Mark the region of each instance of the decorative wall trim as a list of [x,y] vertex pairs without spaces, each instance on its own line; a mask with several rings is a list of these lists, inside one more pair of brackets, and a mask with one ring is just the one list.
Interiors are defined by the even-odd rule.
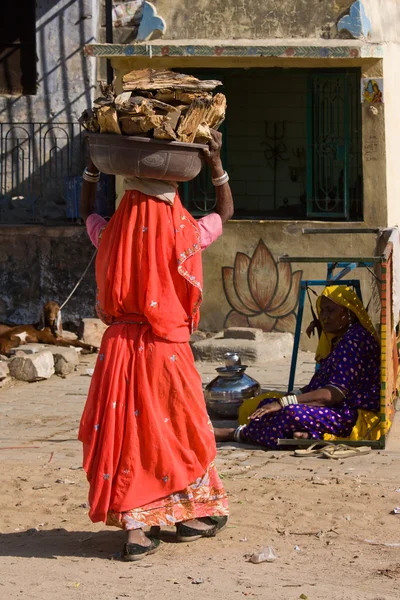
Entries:
[[157,39],[163,36],[166,30],[166,24],[164,19],[158,15],[155,6],[150,2],[145,1],[143,7],[143,15],[138,30],[136,41],[141,42],[151,39]]
[[355,39],[364,39],[371,35],[372,25],[370,20],[367,15],[366,10],[361,0],[356,0],[350,8],[350,12],[339,20],[337,24],[337,28],[339,32],[347,32]]
[[332,45],[314,46],[245,46],[241,45],[235,46],[181,45],[137,44],[89,44],[84,47],[86,56],[105,57],[179,57],[267,57],[276,58],[327,59],[383,58],[383,46],[371,44],[359,45],[348,45],[336,46]]

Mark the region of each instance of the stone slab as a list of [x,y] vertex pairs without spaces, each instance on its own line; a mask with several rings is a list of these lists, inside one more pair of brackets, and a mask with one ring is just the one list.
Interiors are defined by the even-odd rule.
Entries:
[[11,350],[11,354],[15,356],[22,356],[36,354],[45,350],[51,351],[53,355],[62,352],[64,349],[68,352],[73,352],[79,356],[82,349],[71,346],[63,347],[65,346],[58,346],[46,344],[30,343],[18,347]]
[[289,333],[263,333],[260,340],[233,339],[225,338],[223,332],[209,339],[200,341],[192,344],[192,349],[196,361],[219,362],[223,362],[225,352],[235,352],[239,353],[243,364],[256,364],[261,365],[291,356],[293,348],[293,335]]
[[249,340],[256,341],[262,341],[264,333],[261,329],[257,328],[237,327],[231,327],[224,330],[224,338],[227,339]]
[[32,343],[31,344],[27,344],[11,349],[10,354],[15,356],[19,356],[36,354],[43,351],[45,347],[47,350],[47,345]]

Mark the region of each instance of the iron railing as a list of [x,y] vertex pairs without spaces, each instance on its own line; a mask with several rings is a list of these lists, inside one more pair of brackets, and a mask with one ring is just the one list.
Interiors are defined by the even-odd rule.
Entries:
[[81,127],[76,123],[42,123],[21,122],[17,123],[0,123],[0,223],[39,223],[64,221],[69,217],[75,217],[68,208],[68,182],[82,172],[83,160]]

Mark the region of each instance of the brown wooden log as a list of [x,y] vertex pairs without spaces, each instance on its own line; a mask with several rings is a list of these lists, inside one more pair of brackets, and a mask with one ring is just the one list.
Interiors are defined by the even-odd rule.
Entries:
[[200,92],[190,92],[179,90],[162,90],[156,93],[155,98],[166,103],[173,104],[177,104],[181,103],[184,105],[190,105],[196,98],[202,97],[212,99],[212,94],[204,91]]
[[182,91],[177,90],[175,93],[176,101],[190,106],[192,102],[199,98],[202,98],[206,100],[212,100],[212,93],[202,92],[198,93]]
[[181,116],[181,111],[177,109],[174,108],[168,112],[166,116],[169,124],[172,128],[174,130],[176,130]]
[[208,113],[205,119],[206,124],[212,129],[218,129],[224,120],[225,118],[227,104],[226,102],[226,98],[223,94],[219,93],[214,96],[213,100]]
[[133,135],[147,133],[156,128],[160,127],[165,119],[165,116],[155,115],[136,116],[126,115],[120,115],[120,120],[122,132],[126,135]]
[[194,141],[199,125],[205,122],[209,110],[211,105],[211,101],[207,99],[197,98],[191,105],[186,115],[182,119],[177,131],[178,139],[183,142],[187,143],[191,143]]
[[155,98],[160,101],[170,104],[176,101],[175,93],[174,91],[167,89],[165,90],[159,91],[155,94]]
[[99,125],[100,129],[100,133],[108,133],[121,134],[121,132],[118,121],[118,117],[116,108],[112,106],[102,106],[96,110],[96,115]]
[[152,103],[152,100],[139,96],[131,96],[129,103],[120,104],[121,108],[118,108],[119,112],[123,114],[129,114],[132,116],[150,116],[155,114]]
[[152,90],[182,90],[198,92],[203,91],[210,91],[223,84],[215,80],[200,80],[193,76],[174,72],[166,70],[142,69],[140,70],[135,70],[123,76],[122,80],[124,91],[133,90],[143,90],[147,91]]
[[154,129],[153,137],[156,139],[167,140],[177,140],[177,136],[169,121],[165,120],[160,127]]
[[99,132],[100,128],[97,118],[93,111],[90,109],[84,111],[78,121],[80,125],[89,131],[95,133]]
[[105,81],[100,81],[99,83],[99,87],[103,97],[109,100],[113,101],[116,95],[115,92],[114,86],[113,84],[109,84]]
[[124,111],[129,109],[131,102],[131,100],[132,92],[127,91],[129,92],[124,92],[118,95],[115,99],[115,106],[117,109],[117,111]]
[[208,144],[208,143],[212,138],[209,126],[207,124],[203,123],[204,124],[200,124],[197,130],[196,135],[194,141],[195,143],[204,144]]

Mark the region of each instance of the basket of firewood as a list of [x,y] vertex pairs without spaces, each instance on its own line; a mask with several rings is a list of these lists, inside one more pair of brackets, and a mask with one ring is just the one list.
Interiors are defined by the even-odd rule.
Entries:
[[164,70],[145,69],[133,71],[122,78],[123,92],[117,96],[112,85],[101,84],[102,96],[95,101],[92,110],[83,112],[80,123],[88,132],[91,157],[95,165],[104,173],[133,177],[142,177],[173,181],[190,181],[200,172],[204,161],[204,152],[211,137],[210,129],[218,129],[225,117],[226,101],[224,94],[211,92],[222,83],[214,80],[203,81],[191,76]]

